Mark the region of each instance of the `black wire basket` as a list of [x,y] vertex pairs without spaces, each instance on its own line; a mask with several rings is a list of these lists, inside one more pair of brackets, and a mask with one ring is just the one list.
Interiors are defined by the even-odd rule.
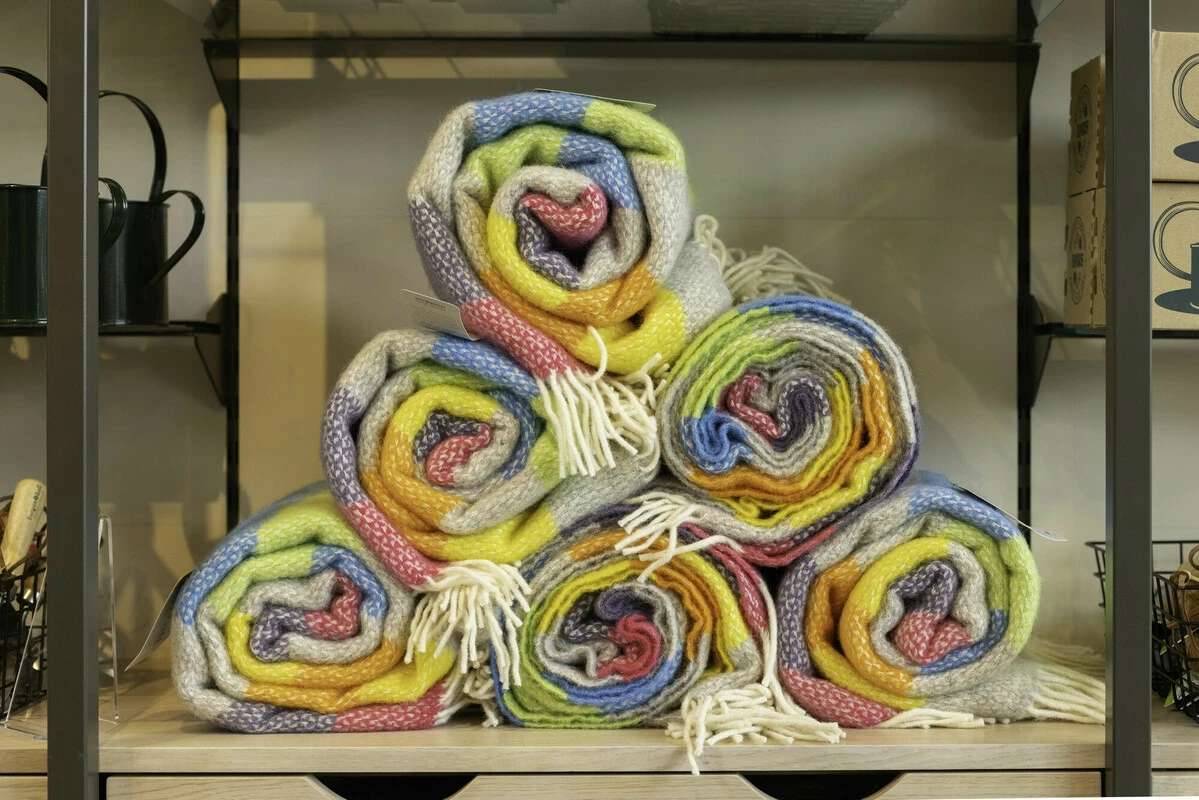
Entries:
[[0,573],[0,719],[7,720],[10,715],[35,704],[46,696],[44,660],[46,630],[43,600],[45,584],[46,560],[39,554],[26,558]]
[[[1154,540],[1153,545],[1152,606],[1152,685],[1154,693],[1163,698],[1173,696],[1174,706],[1199,722],[1199,581],[1183,585],[1173,577],[1178,566],[1186,562],[1189,553],[1199,545],[1197,540]],[[1086,542],[1094,552],[1101,595],[1100,607],[1106,606],[1106,542]]]

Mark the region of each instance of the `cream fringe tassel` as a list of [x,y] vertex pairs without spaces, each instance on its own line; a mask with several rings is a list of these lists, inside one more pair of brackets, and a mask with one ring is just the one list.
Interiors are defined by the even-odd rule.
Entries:
[[1068,667],[1054,664],[1037,664],[1038,689],[1033,701],[1032,718],[1039,720],[1060,720],[1079,723],[1104,724],[1106,714],[1105,685],[1103,681]]
[[986,723],[985,719],[966,712],[944,711],[933,708],[917,708],[904,711],[874,727],[881,728],[904,729],[920,728],[924,729],[935,728],[972,728],[983,727]]
[[530,588],[516,567],[478,559],[452,563],[444,567],[435,579],[421,587],[425,593],[417,603],[404,660],[409,664],[417,653],[424,653],[433,641],[436,655],[449,646],[456,633],[461,635],[458,671],[464,674],[488,663],[489,646],[495,651],[497,669],[503,687],[520,684],[519,670],[520,658],[517,636],[523,613],[529,610],[528,595]]
[[638,459],[647,472],[657,467],[660,450],[653,408],[656,404],[657,385],[651,371],[660,365],[661,356],[656,354],[640,370],[623,377],[606,376],[608,356],[606,347],[597,330],[589,328],[600,349],[600,364],[592,376],[570,371],[537,380],[545,411],[558,445],[559,475],[595,475],[600,469],[616,466],[610,442],[614,442]]
[[1105,674],[1105,663],[1102,655],[1085,646],[1059,644],[1040,638],[1032,638],[1023,650],[1023,655],[1035,661],[1047,664],[1054,664],[1070,668],[1095,678],[1102,678]]
[[719,223],[711,215],[699,215],[695,220],[693,230],[695,240],[707,249],[719,262],[725,284],[732,294],[736,304],[781,295],[808,295],[844,303],[849,302],[831,289],[832,280],[810,269],[789,253],[777,247],[765,246],[760,251],[750,254],[740,248],[728,248],[716,235]]
[[446,688],[446,696],[454,701],[436,715],[436,724],[444,724],[458,711],[468,706],[477,705],[481,708],[485,717],[482,727],[495,727],[501,724],[502,720],[499,713],[494,684],[488,664],[485,663],[465,673],[458,671],[453,674]]
[[[759,580],[759,589],[767,611],[768,627],[761,637],[763,667],[761,680],[743,687],[720,690],[710,695],[684,697],[680,710],[680,719],[668,722],[666,735],[683,740],[692,774],[700,774],[698,761],[706,747],[728,740],[738,743],[746,741],[761,744],[773,741],[789,744],[799,741],[837,743],[846,736],[837,724],[821,722],[810,716],[793,701],[782,686],[777,673],[778,620],[773,600],[767,587]],[[625,555],[641,552],[669,530],[670,544],[662,553],[642,554],[641,559],[653,561],[639,577],[645,581],[652,572],[680,553],[699,551],[722,543],[740,550],[739,544],[722,536],[711,536],[681,547],[677,545],[678,525],[685,521],[690,509],[685,507],[655,532],[646,531],[645,541],[629,546],[622,544],[639,535],[634,534],[614,547]],[[648,505],[658,502],[674,503],[674,496],[664,492],[652,492],[643,496]],[[637,511],[620,522],[636,516]]]

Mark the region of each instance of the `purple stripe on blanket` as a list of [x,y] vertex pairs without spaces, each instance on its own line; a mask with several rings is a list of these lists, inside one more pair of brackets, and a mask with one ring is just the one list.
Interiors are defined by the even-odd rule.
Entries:
[[335,498],[342,505],[366,500],[367,495],[359,482],[355,457],[357,449],[349,428],[366,413],[361,404],[343,387],[336,387],[329,400],[322,421],[322,460],[325,476]]
[[287,639],[283,638],[284,633],[294,632],[307,635],[311,630],[304,613],[301,609],[276,606],[268,606],[252,628],[249,644],[250,651],[259,661],[273,663],[285,661],[288,657]]
[[798,620],[799,624],[794,626],[795,636],[781,636],[779,643],[779,667],[809,675],[814,674],[803,625],[808,590],[816,575],[816,568],[811,558],[805,554],[784,575],[779,585],[777,599],[777,611],[779,620]]
[[456,238],[441,215],[433,206],[422,200],[412,200],[410,204],[411,225],[419,254],[434,293],[437,297],[460,304],[478,301],[488,296],[487,291],[475,276]]
[[533,270],[564,288],[574,290],[579,288],[581,281],[578,267],[562,252],[558,251],[545,228],[534,212],[526,208],[518,208],[516,214],[520,255]]
[[314,733],[331,731],[336,721],[336,715],[293,709],[283,710],[260,703],[235,700],[220,716],[218,724],[232,730],[249,733]]

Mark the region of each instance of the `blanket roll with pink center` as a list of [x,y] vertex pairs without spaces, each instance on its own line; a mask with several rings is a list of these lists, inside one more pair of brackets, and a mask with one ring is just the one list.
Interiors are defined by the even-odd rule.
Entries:
[[439,298],[458,306],[467,329],[491,341],[522,365],[538,384],[560,449],[563,471],[591,473],[612,462],[617,449],[645,455],[656,450],[654,423],[647,395],[648,371],[674,361],[691,338],[732,303],[717,261],[699,244],[687,241],[692,220],[683,149],[675,134],[651,116],[622,104],[567,93],[533,92],[463,104],[450,113],[438,129],[408,187],[412,229],[431,285]]

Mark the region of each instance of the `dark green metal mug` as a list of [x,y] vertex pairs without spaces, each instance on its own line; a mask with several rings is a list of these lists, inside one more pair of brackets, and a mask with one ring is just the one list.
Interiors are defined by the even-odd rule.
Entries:
[[[47,261],[47,211],[46,160],[43,156],[40,186],[0,184],[0,325],[37,325],[46,323]],[[119,184],[106,178],[100,178],[110,191],[112,200],[100,199],[101,254],[107,254],[123,232],[128,213],[127,199]],[[15,77],[34,89],[44,100],[48,97],[46,85],[35,76],[19,68],[0,66],[0,74]]]
[[[164,134],[156,115],[143,101],[127,93],[105,90],[100,93],[101,98],[114,96],[126,99],[140,111],[151,132],[154,154],[154,169],[147,201],[129,200],[127,218],[116,240],[103,256],[100,273],[99,299],[102,322],[110,324],[131,324],[144,325],[165,323],[169,318],[166,276],[198,240],[205,222],[204,207],[199,197],[186,190],[163,190],[167,165],[167,152]],[[191,202],[194,214],[191,229],[180,246],[168,256],[167,247],[167,200],[178,194]],[[102,212],[101,225],[106,221]]]

